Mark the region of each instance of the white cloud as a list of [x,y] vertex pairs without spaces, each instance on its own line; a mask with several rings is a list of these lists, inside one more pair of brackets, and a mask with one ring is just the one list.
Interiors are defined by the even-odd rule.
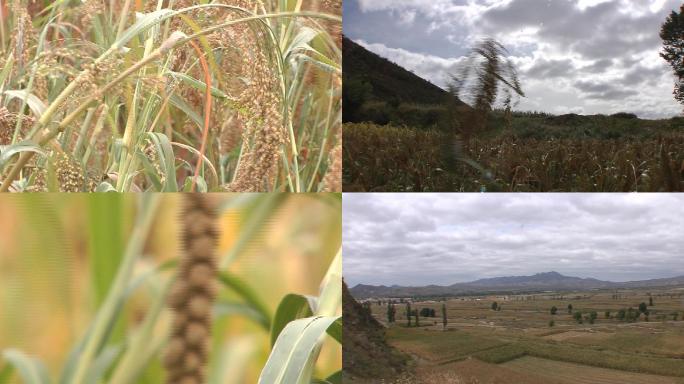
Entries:
[[412,52],[399,48],[391,48],[379,43],[368,43],[362,40],[357,40],[356,42],[370,51],[375,53],[396,63],[419,76],[428,80],[435,84],[442,86],[446,85],[449,73],[456,71],[460,63],[465,59],[464,57],[454,58],[444,58],[432,55],[421,54]]

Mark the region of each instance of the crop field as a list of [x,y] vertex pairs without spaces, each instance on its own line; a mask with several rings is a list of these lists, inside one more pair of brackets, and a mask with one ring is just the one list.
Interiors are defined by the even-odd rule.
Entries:
[[675,384],[680,381],[674,378],[668,378],[652,375],[619,371],[611,369],[588,367],[585,365],[580,365],[526,356],[504,364],[505,367],[516,371],[528,372],[534,372],[549,379],[559,379],[563,382],[569,382],[581,384],[619,384],[632,382],[646,384]]
[[[394,346],[413,357],[417,377],[423,377],[424,382],[485,383],[504,383],[506,378],[528,375],[517,380],[522,383],[684,383],[684,288],[654,288],[648,290],[638,289],[611,291],[567,292],[458,297],[446,300],[448,328],[443,328],[441,313],[442,301],[415,300],[410,304],[413,309],[430,308],[436,310],[436,317],[419,317],[419,327],[408,327],[403,304],[396,304],[396,318],[394,323],[387,325],[387,305],[372,304],[373,315],[387,326],[387,340]],[[647,303],[648,319],[642,313],[636,321],[626,321],[619,316],[620,310],[637,309],[640,303]],[[574,313],[581,313],[582,324],[575,318]],[[596,319],[590,321],[588,317],[593,311]],[[491,309],[494,302],[500,306],[498,310]],[[556,314],[552,315],[550,309],[556,306]],[[572,314],[568,313],[568,305],[572,305]],[[441,381],[446,377],[457,381]],[[654,305],[649,306],[649,296]]]
[[341,0],[267,1],[110,0],[58,1],[36,0],[0,0],[0,192],[200,191],[265,192],[275,191],[308,192],[341,191]]
[[365,123],[344,125],[343,178],[345,191],[394,191],[398,192],[451,191],[507,191],[519,192],[582,191],[589,192],[684,191],[684,135],[665,128],[656,130],[643,137],[589,138],[566,136],[554,131],[535,135],[491,135],[473,139],[465,146],[454,138],[439,131],[407,127],[383,126]]

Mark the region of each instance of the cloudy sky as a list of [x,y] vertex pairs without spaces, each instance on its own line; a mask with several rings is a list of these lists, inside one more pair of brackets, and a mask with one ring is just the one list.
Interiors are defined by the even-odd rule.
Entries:
[[666,117],[681,114],[681,108],[672,97],[673,77],[667,64],[659,56],[661,45],[659,34],[660,26],[671,11],[680,9],[681,1],[668,0],[345,0],[343,24],[346,35],[372,51],[441,86],[445,85],[449,72],[455,72],[474,41],[487,36],[494,37],[507,47],[518,70],[527,98],[523,99],[517,109],[538,110],[559,114],[572,112],[584,114],[626,112],[636,113],[643,118]]
[[343,226],[344,278],[351,287],[359,283],[378,285],[444,285],[490,277],[522,275],[553,271],[572,276],[589,277],[612,281],[626,281],[684,275],[684,195],[671,194],[365,194],[345,194],[343,201]]

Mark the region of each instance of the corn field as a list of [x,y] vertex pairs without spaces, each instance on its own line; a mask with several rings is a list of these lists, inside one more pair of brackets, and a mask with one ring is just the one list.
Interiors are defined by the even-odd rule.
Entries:
[[[458,149],[451,139],[438,131],[365,124],[344,124],[344,191],[471,191],[522,191],[540,192],[563,191],[601,192],[655,192],[684,191],[684,135],[671,134],[652,139],[541,139],[501,136],[489,139],[481,138],[470,141],[469,145]],[[456,160],[447,161],[450,154],[461,150]]]
[[1,0],[0,11],[0,191],[119,192],[158,191],[308,192],[341,190],[341,0],[188,1],[184,0],[83,0]]
[[0,384],[162,383],[341,383],[341,198],[339,194],[297,195],[273,194],[178,195],[142,194],[100,194],[96,195],[36,194],[0,198],[0,208],[4,218],[0,227]]

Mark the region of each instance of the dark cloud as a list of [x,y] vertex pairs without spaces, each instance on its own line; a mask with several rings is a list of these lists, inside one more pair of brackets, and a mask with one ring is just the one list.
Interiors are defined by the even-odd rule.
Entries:
[[505,275],[524,275],[553,270],[569,275],[621,281],[684,275],[684,265],[681,261],[684,244],[679,228],[684,227],[684,196],[672,194],[641,195],[633,194],[509,194],[493,195],[471,194],[346,194],[343,203],[343,228],[344,274],[349,283],[420,285],[452,283]]
[[[371,50],[390,59],[441,86],[445,86],[449,78],[448,73],[456,71],[474,41],[483,36],[493,36],[506,46],[520,72],[527,98],[521,99],[520,109],[541,110],[557,113],[575,112],[608,114],[623,111],[638,113],[642,117],[669,117],[680,113],[681,108],[672,97],[673,77],[669,68],[659,56],[660,45],[659,29],[669,12],[680,7],[681,2],[674,0],[396,0],[352,0],[344,2],[344,32]],[[580,88],[594,85],[595,91],[587,91]]]
[[597,74],[606,72],[610,68],[614,65],[614,59],[601,59],[595,61],[591,64],[581,67],[580,69],[585,72]]
[[641,65],[637,65],[626,72],[621,82],[623,86],[632,86],[644,84],[653,85],[657,84],[664,76],[669,74],[669,70],[664,65],[651,68],[645,67]]
[[585,94],[587,98],[605,100],[621,100],[631,96],[639,95],[639,92],[633,89],[626,89],[611,82],[583,81],[581,80],[574,83],[574,86]]
[[562,60],[551,60],[541,59],[536,61],[534,65],[524,73],[526,76],[531,77],[546,79],[558,77],[566,77],[576,69],[574,66],[572,61],[568,59]]

